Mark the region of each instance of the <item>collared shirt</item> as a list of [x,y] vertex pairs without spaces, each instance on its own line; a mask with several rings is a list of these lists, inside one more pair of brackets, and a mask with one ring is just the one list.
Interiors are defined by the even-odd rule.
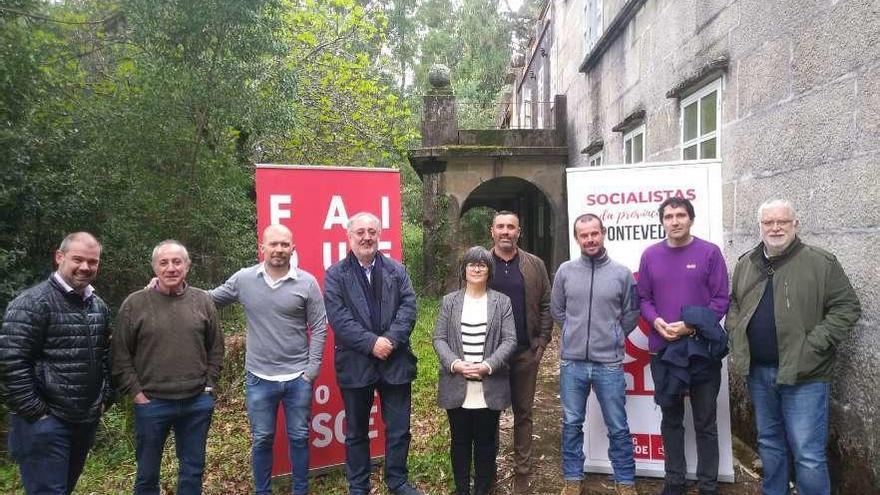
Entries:
[[518,250],[514,257],[508,261],[501,258],[493,250],[492,255],[494,266],[494,273],[489,283],[489,287],[510,297],[513,313],[518,345],[523,346],[531,345],[527,329],[526,316],[525,289],[525,281],[520,266],[521,261]]
[[273,280],[271,276],[268,275],[265,268],[265,261],[257,267],[257,275],[262,277],[266,284],[272,289],[276,289],[282,285],[285,280],[297,280],[298,275],[297,274],[296,268],[291,262],[288,272],[283,276],[277,279]]
[[[57,271],[53,273],[54,279],[60,284],[67,294],[75,291],[62,277]],[[94,287],[90,284],[85,287],[81,295],[81,296],[84,301],[89,299],[93,295],[94,291]]]
[[374,256],[372,262],[368,265],[364,266],[363,264],[360,265],[364,272],[369,283],[372,283],[371,276],[372,271],[375,265],[376,260]]
[[[185,281],[179,285],[173,293],[167,294],[170,295],[179,296],[184,294],[188,285]],[[161,288],[158,282],[152,287],[154,291],[166,294]]]

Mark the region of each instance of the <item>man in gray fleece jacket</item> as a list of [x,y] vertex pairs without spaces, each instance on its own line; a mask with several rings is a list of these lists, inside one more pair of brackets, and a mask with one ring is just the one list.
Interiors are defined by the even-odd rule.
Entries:
[[636,494],[633,449],[625,409],[625,394],[626,384],[623,369],[626,335],[635,327],[639,312],[631,270],[609,258],[604,247],[605,229],[600,218],[592,214],[583,214],[574,221],[573,233],[581,249],[581,257],[562,263],[555,276],[551,294],[551,314],[561,328],[560,394],[563,410],[562,441],[562,465],[565,482],[561,495],[579,495],[584,474],[583,429],[587,400],[591,387],[595,389],[608,433],[609,444],[608,456],[613,468],[616,492],[625,495]]

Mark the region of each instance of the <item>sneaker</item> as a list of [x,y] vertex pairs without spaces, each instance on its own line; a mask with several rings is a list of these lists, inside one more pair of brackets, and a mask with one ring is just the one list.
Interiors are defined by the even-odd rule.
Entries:
[[627,484],[615,483],[615,493],[618,495],[639,495],[635,484]]
[[686,495],[686,489],[685,485],[675,485],[666,483],[662,490],[658,495]]
[[391,491],[393,495],[426,495],[421,490],[415,487],[409,483],[405,483],[397,488]]
[[578,480],[565,480],[563,488],[560,495],[581,495],[582,481]]

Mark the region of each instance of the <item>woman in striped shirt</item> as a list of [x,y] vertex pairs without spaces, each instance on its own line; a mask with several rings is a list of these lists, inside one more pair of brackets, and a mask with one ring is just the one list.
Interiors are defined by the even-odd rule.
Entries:
[[457,495],[471,495],[471,466],[473,462],[473,495],[488,495],[495,475],[498,444],[498,424],[501,411],[511,405],[507,361],[516,348],[516,337],[510,299],[502,293],[488,289],[488,282],[492,274],[493,263],[489,251],[478,246],[469,249],[462,258],[460,265],[460,279],[464,281],[464,288],[446,295],[435,326],[433,344],[441,365],[438,386],[438,405],[447,410],[452,438],[450,452]]

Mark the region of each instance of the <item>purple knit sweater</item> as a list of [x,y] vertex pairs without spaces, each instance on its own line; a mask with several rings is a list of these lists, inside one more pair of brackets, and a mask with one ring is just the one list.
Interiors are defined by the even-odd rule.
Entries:
[[665,240],[651,246],[644,251],[641,258],[638,276],[638,290],[641,301],[640,306],[641,314],[652,328],[649,337],[649,348],[652,353],[658,352],[665,347],[666,341],[653,327],[653,322],[658,316],[669,322],[681,321],[681,307],[688,305],[706,306],[715,312],[719,321],[726,314],[729,304],[728,272],[721,251],[716,245],[695,237],[692,242],[682,247],[670,247]]

